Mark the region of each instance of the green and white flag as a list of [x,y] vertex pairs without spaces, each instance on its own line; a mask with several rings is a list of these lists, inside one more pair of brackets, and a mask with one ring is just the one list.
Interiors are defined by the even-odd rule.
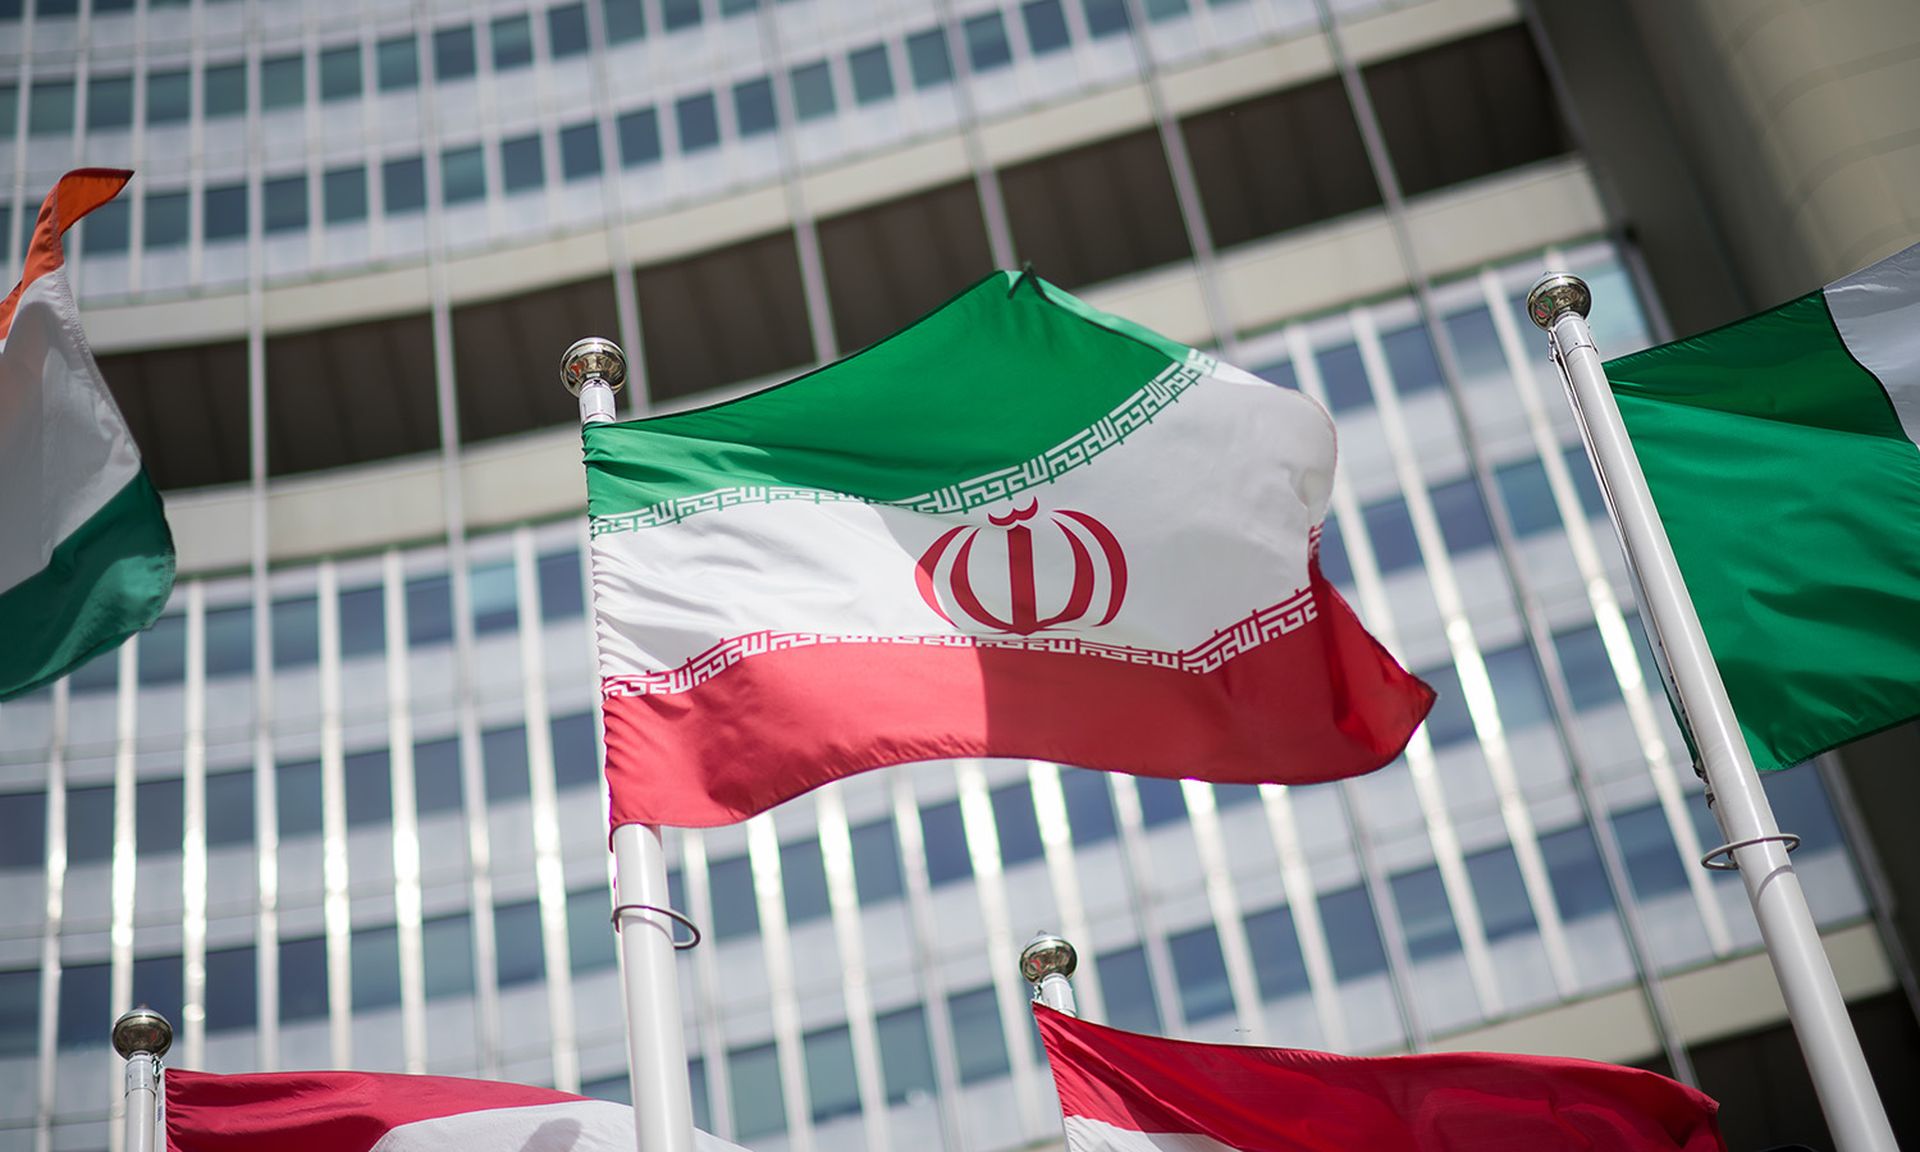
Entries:
[[49,194],[41,208],[20,282],[0,307],[0,700],[41,687],[149,625],[164,606],[173,584],[176,559],[159,497],[142,466],[139,454],[87,346],[65,266],[61,236],[77,220],[114,197],[132,176],[130,172],[87,169],[68,173]]
[[1920,245],[1815,292],[1730,326],[1608,362],[1604,367],[1756,765],[1762,771],[1789,766],[1849,741],[1920,715]]

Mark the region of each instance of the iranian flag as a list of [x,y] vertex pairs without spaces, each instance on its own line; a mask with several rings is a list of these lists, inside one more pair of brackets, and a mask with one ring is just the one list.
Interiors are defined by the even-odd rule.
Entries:
[[1293,1049],[1192,1043],[1130,1033],[1082,1021],[1036,1003],[1035,1012],[1063,1114],[1066,1152],[1635,1152],[1727,1152],[1716,1122],[1718,1103],[1696,1090],[1648,1071],[1578,1059],[1478,1052],[1364,1058]]
[[684,414],[585,427],[593,574],[613,821],[691,826],[736,822],[831,780],[887,764],[950,757],[1022,757],[1145,775],[1241,782],[1314,782],[1365,773],[1393,759],[1427,711],[1433,694],[1381,649],[1319,573],[1313,547],[1330,491],[1336,450],[1330,417],[1313,401],[1088,306],[1029,274],[992,276],[894,337],[816,372],[736,401]]
[[1920,245],[1792,302],[1709,333],[1611,361],[1604,367],[1756,766],[1763,771],[1787,767],[1848,741],[1920,715]]
[[158,494],[141,466],[140,455],[87,347],[64,261],[62,236],[75,222],[116,195],[132,175],[128,172],[88,169],[66,174],[44,200],[26,256],[23,278],[0,306],[0,700],[46,685],[151,623],[166,602],[174,577],[174,550]]
[[[549,1089],[506,1083],[444,1077],[340,1071],[289,1072],[224,1075],[169,1069],[164,1073],[164,1148],[169,1152],[557,1152],[631,1152],[635,1145],[633,1110],[627,1106]],[[693,1152],[741,1152],[739,1147],[696,1129]]]

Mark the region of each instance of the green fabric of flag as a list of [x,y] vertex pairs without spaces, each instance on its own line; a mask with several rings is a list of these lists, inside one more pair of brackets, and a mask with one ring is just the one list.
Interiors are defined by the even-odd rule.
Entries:
[[1842,281],[1736,324],[1606,363],[1608,377],[1756,765],[1761,771],[1783,768],[1920,714],[1920,250],[1918,246]]

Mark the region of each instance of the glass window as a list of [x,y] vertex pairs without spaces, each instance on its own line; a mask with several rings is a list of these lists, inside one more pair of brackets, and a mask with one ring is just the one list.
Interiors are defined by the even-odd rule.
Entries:
[[552,7],[547,13],[549,52],[552,59],[561,59],[584,54],[588,47],[588,28],[584,4],[575,3]]
[[495,19],[491,23],[491,33],[493,66],[496,71],[505,71],[531,64],[533,57],[531,22],[529,16],[523,13]]
[[346,821],[349,827],[386,824],[392,821],[392,802],[390,756],[384,747],[346,754],[343,767]]
[[719,0],[721,16],[729,17],[758,10],[760,0]]
[[1361,508],[1362,517],[1375,553],[1376,562],[1381,575],[1387,575],[1416,567],[1422,562],[1422,554],[1405,501],[1400,496],[1392,496]]
[[361,49],[357,42],[321,50],[318,59],[321,100],[325,102],[332,102],[361,96],[363,88]]
[[1594,915],[1611,915],[1615,909],[1603,865],[1590,829],[1586,824],[1578,824],[1540,837],[1540,846],[1561,918],[1570,921]]
[[1422,671],[1418,675],[1435,690],[1436,700],[1425,722],[1425,726],[1433,746],[1438,749],[1475,739],[1476,734],[1455,667],[1450,663]]
[[709,92],[681,98],[676,104],[676,116],[682,153],[690,153],[714,147],[719,143],[719,129],[715,99]]
[[537,562],[537,576],[543,617],[549,621],[574,618],[584,613],[583,575],[579,551],[570,549],[566,551],[541,555]]
[[1044,55],[1068,46],[1070,37],[1061,0],[1027,0],[1021,8],[1030,48],[1035,56]]
[[145,244],[149,251],[182,246],[188,242],[190,207],[188,193],[150,193],[145,200]]
[[61,1050],[108,1046],[112,1022],[110,999],[110,965],[102,964],[68,965],[63,968],[58,993],[58,1046]]
[[1468,311],[1446,316],[1443,321],[1461,373],[1469,380],[1495,378],[1504,378],[1507,374],[1507,366],[1490,311],[1482,306]]
[[247,190],[243,183],[205,188],[203,195],[203,237],[208,242],[245,239],[248,229],[248,213]]
[[68,863],[72,865],[109,861],[113,847],[114,803],[113,788],[109,786],[70,789],[67,794],[66,831]]
[[954,74],[944,29],[936,27],[908,36],[906,43],[911,75],[916,89],[926,89],[950,83]]
[[1045,854],[1028,781],[1021,780],[993,790],[990,797],[994,815],[1002,864],[1009,867],[1040,858]]
[[376,47],[376,66],[378,87],[382,93],[415,88],[419,81],[419,62],[415,35],[410,34],[379,41]]
[[1137,946],[1099,955],[1097,966],[1108,1017],[1106,1023],[1114,1027],[1142,1033],[1158,1034],[1163,1026],[1153,985],[1148,958],[1143,948]]
[[712,932],[716,942],[758,935],[760,928],[756,898],[750,862],[745,855],[711,861],[709,865],[709,883],[713,917]]
[[993,987],[989,986],[949,996],[948,1004],[961,1085],[969,1085],[1008,1074],[1010,1069],[1007,1047]]
[[1234,1007],[1225,964],[1216,929],[1211,924],[1168,937],[1168,944],[1185,1017],[1189,1024],[1231,1013]]
[[146,1005],[171,1020],[180,1018],[184,986],[184,958],[178,954],[135,958],[132,965],[132,1003]]
[[473,565],[470,570],[469,591],[473,612],[475,633],[482,635],[516,628],[518,623],[514,562],[509,560]]
[[416,810],[422,816],[437,812],[458,811],[462,808],[463,790],[457,739],[447,738],[415,744],[414,763]]
[[1291,911],[1285,904],[1245,917],[1244,925],[1262,999],[1270,1002],[1306,993],[1309,987],[1306,969]]
[[826,917],[830,912],[828,890],[821,847],[818,839],[808,839],[782,845],[780,851],[784,895],[787,915],[790,924],[798,924]]
[[[78,15],[78,0],[36,0],[36,15],[41,18]],[[18,13],[11,13],[8,18],[18,18]]]
[[388,926],[376,928],[355,928],[350,935],[351,1008],[355,1013],[399,1005],[401,998],[399,956],[397,927]]
[[74,127],[76,95],[74,83],[70,80],[36,82],[32,85],[28,125],[29,133],[33,135],[61,135],[70,133]]
[[1216,783],[1212,785],[1216,809],[1223,810],[1261,803],[1259,786],[1251,784],[1230,784]]
[[1607,507],[1595,470],[1584,446],[1577,444],[1563,450],[1564,459],[1572,478],[1583,509],[1590,518],[1602,518],[1607,516]]
[[1664,813],[1657,804],[1612,814],[1613,827],[1635,894],[1643,900],[1684,891],[1687,887],[1686,872]]
[[321,764],[317,759],[279,765],[276,770],[275,789],[278,836],[284,840],[295,836],[320,834],[323,826],[323,788]]
[[610,968],[616,965],[616,942],[610,918],[612,904],[604,887],[568,892],[566,899],[567,926],[571,969],[576,973]]
[[645,33],[644,11],[641,0],[602,0],[605,34],[610,42],[621,43],[642,38]]
[[770,78],[764,76],[734,85],[733,91],[735,111],[740,137],[747,138],[772,132],[776,126],[776,115],[774,95]]
[[803,1050],[806,1067],[811,1118],[815,1124],[842,1117],[856,1115],[861,1111],[853,1050],[849,1028],[843,1025],[807,1033],[803,1038]]
[[937,886],[969,878],[974,874],[960,803],[956,800],[921,808],[921,819],[930,885]]
[[1432,343],[1423,326],[1415,325],[1382,334],[1381,341],[1396,390],[1400,395],[1408,396],[1441,388],[1443,381]]
[[1100,38],[1127,31],[1130,23],[1126,0],[1082,0],[1090,36]]
[[1458,952],[1461,946],[1445,890],[1437,867],[1431,867],[1390,877],[1390,889],[1404,930],[1409,957],[1417,961]]
[[[329,170],[323,174],[322,196],[325,222],[330,225],[351,223],[365,220],[369,212],[366,168],[357,166]],[[347,642],[346,602],[348,594],[343,594],[341,599],[342,619],[342,647],[344,656]],[[379,616],[374,615],[375,635],[378,636]],[[378,604],[377,589],[373,600]],[[379,650],[383,642],[371,650]]]
[[499,984],[503,987],[545,979],[545,970],[539,909],[535,901],[526,901],[495,907],[495,923],[496,963]]
[[205,780],[206,840],[209,848],[238,845],[252,845],[254,838],[254,816],[255,796],[254,775],[251,769],[209,773]]
[[[1844,847],[1846,842],[1824,784],[1816,768],[1810,762],[1784,771],[1767,772],[1760,777],[1774,811],[1791,813],[1794,831],[1802,840],[1801,851],[1809,853]],[[1715,830],[1713,844],[1721,843]]]
[[38,968],[0,972],[0,1059],[36,1056],[38,1048],[40,989],[40,972]]
[[1547,722],[1551,715],[1547,693],[1538,663],[1529,644],[1523,642],[1512,647],[1486,653],[1484,659],[1504,728],[1510,732]]
[[323,936],[303,939],[284,940],[279,943],[279,1014],[282,1023],[326,1018],[329,1010],[326,943]]
[[446,574],[438,574],[408,580],[405,590],[408,642],[412,648],[451,640],[453,628],[450,582]]
[[[383,652],[385,644],[384,629],[384,589],[377,587],[343,590],[339,595],[339,622],[341,650],[343,658]],[[360,188],[364,215],[364,169],[355,168],[344,171],[354,176]]]
[[[138,675],[141,685],[177,683],[183,680],[185,671],[185,615],[176,613],[162,616],[141,636],[138,651]],[[88,218],[89,224],[98,217],[99,210]]]
[[1318,544],[1318,556],[1321,575],[1330,583],[1351,586],[1353,582],[1351,565],[1337,519],[1330,514],[1323,523]]
[[537,134],[502,141],[500,145],[503,189],[508,194],[541,187],[544,181],[542,142]]
[[0,793],[0,829],[6,829],[6,834],[0,837],[0,869],[37,869],[45,866],[46,794],[42,791]]
[[263,111],[302,106],[305,98],[304,56],[290,55],[264,60],[261,65],[261,102]]
[[94,76],[89,81],[87,121],[88,131],[116,130],[129,127],[132,123],[133,101],[133,82],[131,76]]
[[830,116],[835,111],[835,97],[829,63],[824,60],[792,69],[790,76],[797,118],[804,121]]
[[136,785],[136,851],[143,857],[174,855],[181,853],[184,839],[184,779],[145,780]]
[[1189,11],[1187,0],[1144,0],[1146,14],[1150,22],[1160,22],[1184,15]]
[[1572,705],[1577,711],[1586,711],[1618,703],[1623,697],[1598,625],[1590,625],[1576,630],[1554,634],[1554,645],[1567,685]]
[[1559,528],[1560,520],[1544,467],[1536,456],[1525,460],[1501,465],[1494,470],[1495,482],[1515,534],[1524,538]]
[[876,1019],[880,1060],[888,1104],[896,1104],[931,1097],[937,1089],[928,1030],[923,1009],[919,1004],[878,1015]]
[[703,19],[699,0],[662,0],[662,21],[664,29],[671,31],[698,25]]
[[69,675],[70,687],[76,692],[97,692],[112,691],[118,688],[118,659],[116,651],[108,651],[93,658]]
[[460,914],[423,920],[422,938],[425,998],[431,999],[472,994],[474,987],[472,923],[469,914]]
[[1430,496],[1447,549],[1454,555],[1464,555],[1495,544],[1495,538],[1488,512],[1477,483],[1471,475],[1454,481],[1431,487]]
[[0,84],[0,139],[9,141],[14,138],[19,106],[19,94],[17,86],[11,83]]
[[530,777],[526,733],[523,724],[483,731],[481,737],[486,793],[490,804],[528,796],[530,792]]
[[1008,66],[1012,60],[1012,50],[1002,15],[997,9],[966,19],[963,25],[963,33],[971,69],[978,74]]
[[1329,411],[1337,414],[1369,407],[1373,400],[1363,360],[1356,345],[1350,343],[1316,351],[1315,355]]
[[1117,822],[1113,805],[1110,781],[1105,774],[1091,770],[1062,767],[1060,773],[1068,816],[1072,843],[1076,847],[1083,847],[1113,839],[1117,833]]
[[602,778],[592,715],[587,712],[554,717],[550,724],[550,737],[557,788],[600,787]]
[[147,78],[148,94],[146,117],[149,126],[185,122],[191,117],[191,86],[189,74],[186,70],[151,72]]
[[304,230],[308,223],[307,177],[303,174],[264,181],[263,189],[264,209],[264,230],[270,234]]
[[[704,1059],[690,1059],[688,1064],[693,1123],[696,1128],[710,1132],[712,1127],[708,1084]],[[630,1095],[630,1082],[628,1076],[623,1075],[617,1078]],[[629,1099],[620,1102],[631,1104]]]
[[1387,961],[1370,897],[1364,887],[1356,886],[1319,896],[1322,923],[1336,977],[1340,981],[1356,980],[1386,971]]
[[856,891],[861,905],[872,906],[900,897],[904,890],[897,836],[891,819],[883,819],[854,827],[850,831]]
[[747,1140],[783,1133],[786,1127],[784,1095],[775,1046],[770,1043],[728,1052],[729,1082],[734,1115],[735,1139]]
[[251,674],[253,670],[253,613],[250,605],[208,611],[205,615],[205,663],[207,676],[217,676]]
[[202,75],[203,114],[207,119],[245,115],[247,98],[246,68],[243,62],[206,68]]
[[1187,808],[1180,782],[1153,777],[1137,777],[1136,782],[1144,827],[1152,828],[1179,821],[1187,816]]
[[205,956],[205,1028],[213,1033],[256,1028],[258,1019],[257,950],[251,945],[236,948],[208,951]]
[[1491,942],[1534,931],[1536,924],[1516,857],[1511,847],[1503,846],[1468,856],[1465,862],[1487,939]]
[[446,82],[473,76],[477,70],[476,36],[472,25],[461,25],[434,31],[433,38],[434,70],[437,81]]
[[622,114],[616,120],[622,166],[630,168],[656,162],[661,158],[662,148],[657,110],[649,107]]
[[597,122],[589,122],[560,128],[559,136],[560,154],[564,179],[574,181],[596,177],[602,172],[603,163]]
[[848,59],[856,103],[863,105],[875,103],[893,97],[894,83],[885,44],[876,44],[851,53]]
[[448,206],[480,200],[486,196],[486,178],[483,151],[479,145],[443,150],[441,156],[443,199]]

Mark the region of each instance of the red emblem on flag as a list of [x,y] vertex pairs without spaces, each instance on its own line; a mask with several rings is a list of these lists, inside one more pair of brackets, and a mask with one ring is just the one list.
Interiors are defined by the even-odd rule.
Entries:
[[[1002,516],[988,515],[990,528],[977,525],[959,525],[940,536],[920,557],[915,573],[918,592],[931,609],[950,624],[959,627],[943,602],[936,585],[943,582],[948,601],[968,618],[987,629],[1021,636],[1082,621],[1089,615],[1103,574],[1106,586],[1104,611],[1090,626],[1099,627],[1112,621],[1121,607],[1127,587],[1126,560],[1117,538],[1102,522],[1087,513],[1064,509],[1049,511],[1044,522],[1063,536],[1071,559],[1072,578],[1062,603],[1059,588],[1048,588],[1047,606],[1062,605],[1050,615],[1041,616],[1042,590],[1037,586],[1034,531],[1027,523],[1039,515],[1037,499]],[[1003,538],[1007,560],[1008,618],[1003,619],[985,605],[977,593],[972,572],[973,549],[983,533],[996,529]]]

